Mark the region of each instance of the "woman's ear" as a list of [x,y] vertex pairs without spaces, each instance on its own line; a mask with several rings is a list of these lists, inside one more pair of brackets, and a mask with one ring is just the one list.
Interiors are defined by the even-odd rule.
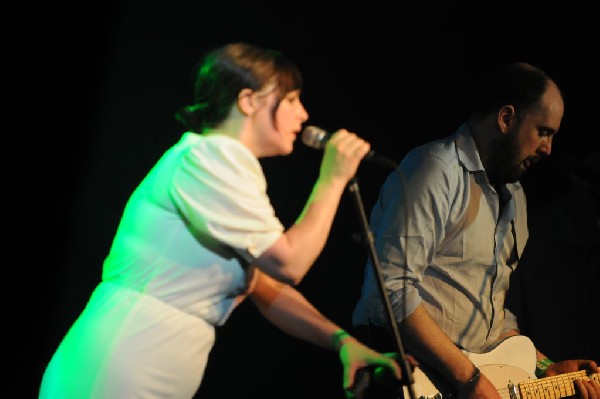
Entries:
[[498,113],[498,124],[501,132],[505,134],[516,120],[516,111],[513,105],[504,105]]
[[241,90],[238,96],[237,104],[240,111],[246,116],[252,115],[254,112],[254,101],[253,94],[254,92],[250,89],[246,88]]

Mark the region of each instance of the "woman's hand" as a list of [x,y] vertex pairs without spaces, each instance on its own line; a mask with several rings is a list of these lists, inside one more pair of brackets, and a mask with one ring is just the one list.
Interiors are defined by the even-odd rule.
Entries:
[[394,353],[382,354],[372,350],[349,335],[340,342],[339,354],[343,367],[343,387],[347,398],[354,398],[354,391],[357,372],[361,369],[368,366],[383,366],[389,369],[396,379],[400,379],[402,375],[400,367],[394,359]]
[[320,177],[324,179],[341,179],[345,185],[354,175],[361,161],[370,150],[370,144],[355,134],[344,129],[340,129],[333,134],[326,144],[323,159],[321,164]]

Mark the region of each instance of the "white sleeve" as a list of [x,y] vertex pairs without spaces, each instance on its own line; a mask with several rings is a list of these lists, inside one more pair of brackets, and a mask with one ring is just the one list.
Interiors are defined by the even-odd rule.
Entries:
[[248,251],[253,257],[258,257],[282,235],[284,228],[276,215],[266,191],[266,181],[261,167],[257,159],[240,143],[229,138],[221,138],[216,142],[202,140],[183,153],[172,180],[171,195],[179,210],[196,234],[205,234],[234,248]]

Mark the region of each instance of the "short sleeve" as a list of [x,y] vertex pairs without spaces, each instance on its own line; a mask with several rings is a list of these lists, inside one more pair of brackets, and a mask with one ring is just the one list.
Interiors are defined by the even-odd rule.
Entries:
[[263,171],[256,157],[239,141],[225,136],[200,137],[181,153],[178,166],[175,170],[170,191],[172,198],[178,209],[196,234],[206,235],[234,248],[248,251],[253,257],[258,257],[282,235],[284,228],[276,215],[266,191],[267,186]]

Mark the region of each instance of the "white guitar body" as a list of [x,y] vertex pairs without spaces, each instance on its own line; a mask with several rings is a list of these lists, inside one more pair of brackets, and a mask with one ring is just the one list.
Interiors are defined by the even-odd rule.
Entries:
[[[557,399],[574,395],[573,380],[577,378],[600,380],[600,374],[590,376],[584,371],[565,374],[559,376],[536,379],[535,375],[536,357],[536,350],[531,340],[525,336],[520,335],[511,337],[501,342],[489,352],[479,354],[463,351],[497,389],[502,398],[509,399],[543,399],[548,398]],[[440,399],[456,397],[453,388],[433,371],[422,365],[413,370],[413,388],[416,399]],[[404,399],[411,399],[410,391],[404,386]]]

